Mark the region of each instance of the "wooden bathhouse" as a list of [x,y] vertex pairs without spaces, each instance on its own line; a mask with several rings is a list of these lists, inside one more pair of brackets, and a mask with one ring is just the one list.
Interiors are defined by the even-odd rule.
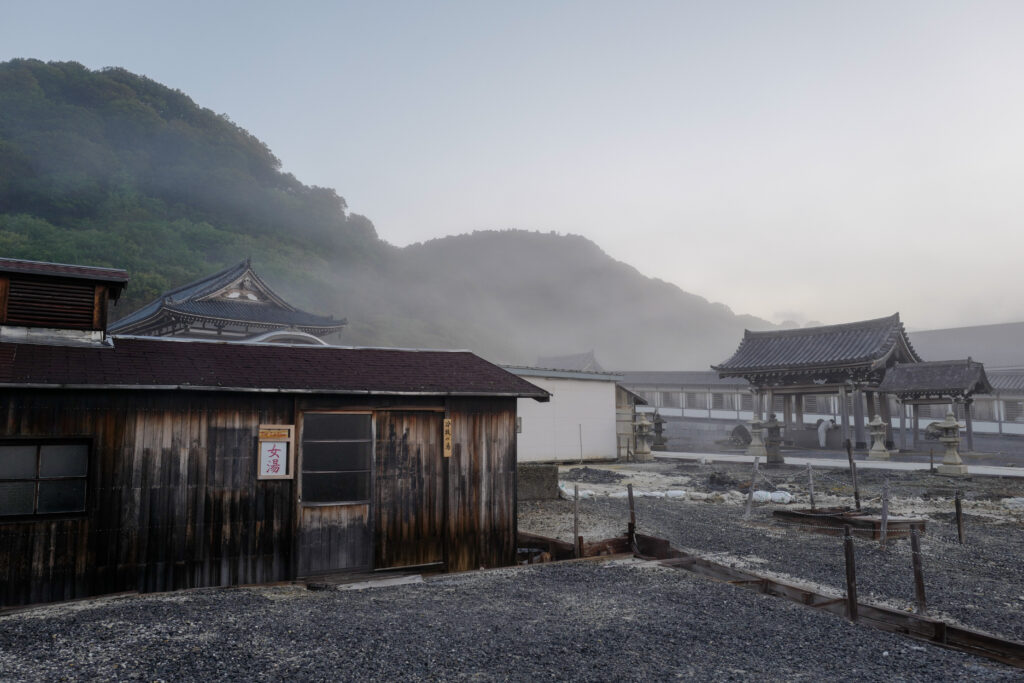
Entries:
[[284,343],[303,343],[324,344],[323,337],[340,333],[347,320],[312,314],[294,307],[273,291],[254,270],[250,261],[246,260],[222,271],[161,294],[157,299],[111,324],[109,333],[138,335],[231,340],[248,340]]
[[[97,308],[118,295],[128,278],[122,271],[1,260],[0,339],[0,606],[68,599],[104,593],[270,582],[333,572],[428,566],[454,571],[513,564],[516,550],[516,404],[521,397],[547,401],[546,391],[470,353],[116,336],[105,335],[99,310],[84,314],[85,290]],[[27,295],[50,312],[33,318],[23,313]]]

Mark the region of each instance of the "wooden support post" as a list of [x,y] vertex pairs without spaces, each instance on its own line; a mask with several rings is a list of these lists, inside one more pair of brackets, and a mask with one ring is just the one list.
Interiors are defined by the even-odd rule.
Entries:
[[883,484],[881,517],[880,528],[880,544],[882,548],[886,548],[887,538],[887,527],[889,512],[889,484],[887,478]]
[[861,511],[861,504],[856,465],[853,458],[853,449],[851,441],[847,438],[846,447],[851,473],[853,487],[854,491],[855,505],[857,511]]
[[807,466],[808,470],[809,483],[810,505],[812,510],[816,509],[815,508],[814,489],[814,481],[813,468],[810,462]]
[[918,528],[915,526],[911,528],[911,541],[912,559],[915,587],[915,593],[917,605],[917,612],[922,615],[926,614],[926,606],[925,589],[923,577],[919,533]]
[[784,442],[792,439],[792,419],[793,395],[783,395],[783,435]]
[[900,450],[907,451],[907,426],[906,405],[901,401],[898,402],[900,413],[900,429],[901,439]]
[[848,394],[845,387],[841,387],[839,396],[841,420],[840,421],[841,429],[840,440],[844,443],[850,438],[849,423],[850,419],[849,410],[849,403]]
[[579,489],[578,484],[574,484],[574,531],[573,533],[575,549],[574,555],[578,558],[581,556],[581,546],[577,541],[579,537]]
[[850,525],[844,525],[844,548],[846,571],[847,595],[846,608],[847,606],[847,617],[855,623],[858,619],[858,607],[856,581],[855,561],[853,539]]
[[859,388],[855,388],[853,393],[854,423],[854,437],[857,448],[867,448],[867,441],[865,427],[865,403],[864,392]]
[[974,451],[974,439],[972,409],[973,399],[965,399],[963,403],[965,416],[966,428],[967,452],[970,453]]
[[957,489],[955,493],[955,506],[956,520],[959,543],[964,545],[964,524],[962,506],[962,490]]
[[930,465],[929,472],[934,473],[935,472],[934,461],[934,448],[930,448],[929,457],[929,461]]
[[754,490],[758,472],[759,457],[754,457],[753,470],[748,492],[746,507],[745,518],[750,518],[752,510],[752,502]]
[[912,407],[913,449],[915,451],[919,450],[920,415],[920,406],[917,404],[913,404]]

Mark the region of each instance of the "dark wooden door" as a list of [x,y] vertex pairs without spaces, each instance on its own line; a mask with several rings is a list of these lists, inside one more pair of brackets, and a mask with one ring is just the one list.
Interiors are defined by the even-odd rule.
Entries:
[[379,568],[434,564],[444,562],[444,470],[442,442],[443,412],[386,411],[376,413],[375,480],[375,566]]
[[299,576],[336,571],[368,569],[372,566],[371,504],[372,500],[373,446],[372,414],[367,413],[304,412],[301,421],[299,460]]

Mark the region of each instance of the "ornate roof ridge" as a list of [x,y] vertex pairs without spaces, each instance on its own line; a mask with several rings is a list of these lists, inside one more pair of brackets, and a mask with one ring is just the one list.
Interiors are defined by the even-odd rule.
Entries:
[[775,330],[753,331],[748,329],[744,329],[744,338],[751,337],[778,337],[801,336],[817,333],[822,333],[849,329],[882,327],[886,324],[898,323],[902,327],[898,312],[891,315],[873,319],[844,323],[822,326],[795,328],[790,328],[782,330]]

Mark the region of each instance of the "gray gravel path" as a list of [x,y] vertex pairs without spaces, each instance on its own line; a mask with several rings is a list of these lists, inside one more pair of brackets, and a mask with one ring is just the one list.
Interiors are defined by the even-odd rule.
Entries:
[[[1020,567],[1024,551],[1024,525],[1017,514],[998,519],[966,514],[967,545],[958,545],[951,502],[947,513],[929,507],[927,533],[921,538],[928,609],[935,615],[1004,637],[1024,641],[1024,570]],[[751,520],[744,519],[744,506],[664,499],[638,498],[636,504],[639,531],[669,539],[673,546],[757,571],[798,579],[827,587],[841,595],[845,590],[845,570],[841,538],[810,533],[795,526],[782,524],[770,516],[773,510],[786,506],[756,505]],[[874,541],[859,538],[855,541],[859,599],[908,609],[915,604],[909,539],[892,540],[885,551]],[[883,479],[889,479],[893,496],[918,499],[925,508],[933,497],[951,496],[951,480],[926,474],[862,472],[861,480],[865,501],[880,494]],[[520,529],[571,539],[572,504],[566,500],[520,504]],[[591,529],[607,536],[623,533],[629,516],[626,500],[600,497],[581,501],[581,532],[591,541]],[[1020,480],[977,478],[955,484],[965,488],[968,500],[985,500],[1024,494]],[[749,482],[750,469],[718,464],[707,466],[688,465],[677,469],[697,481],[722,476]],[[798,469],[773,469],[770,475],[780,481]],[[834,473],[832,481],[819,480],[819,494],[843,476]],[[877,513],[879,502],[871,503]]]
[[867,680],[872,681],[1021,680],[1021,671],[851,624],[827,614],[678,571],[645,564],[602,563],[586,561],[446,576],[420,584],[347,592],[312,592],[297,588],[217,589],[91,601],[23,612],[0,618],[0,678],[6,681],[55,680],[584,680],[588,681],[690,679],[714,681],[747,680]]

